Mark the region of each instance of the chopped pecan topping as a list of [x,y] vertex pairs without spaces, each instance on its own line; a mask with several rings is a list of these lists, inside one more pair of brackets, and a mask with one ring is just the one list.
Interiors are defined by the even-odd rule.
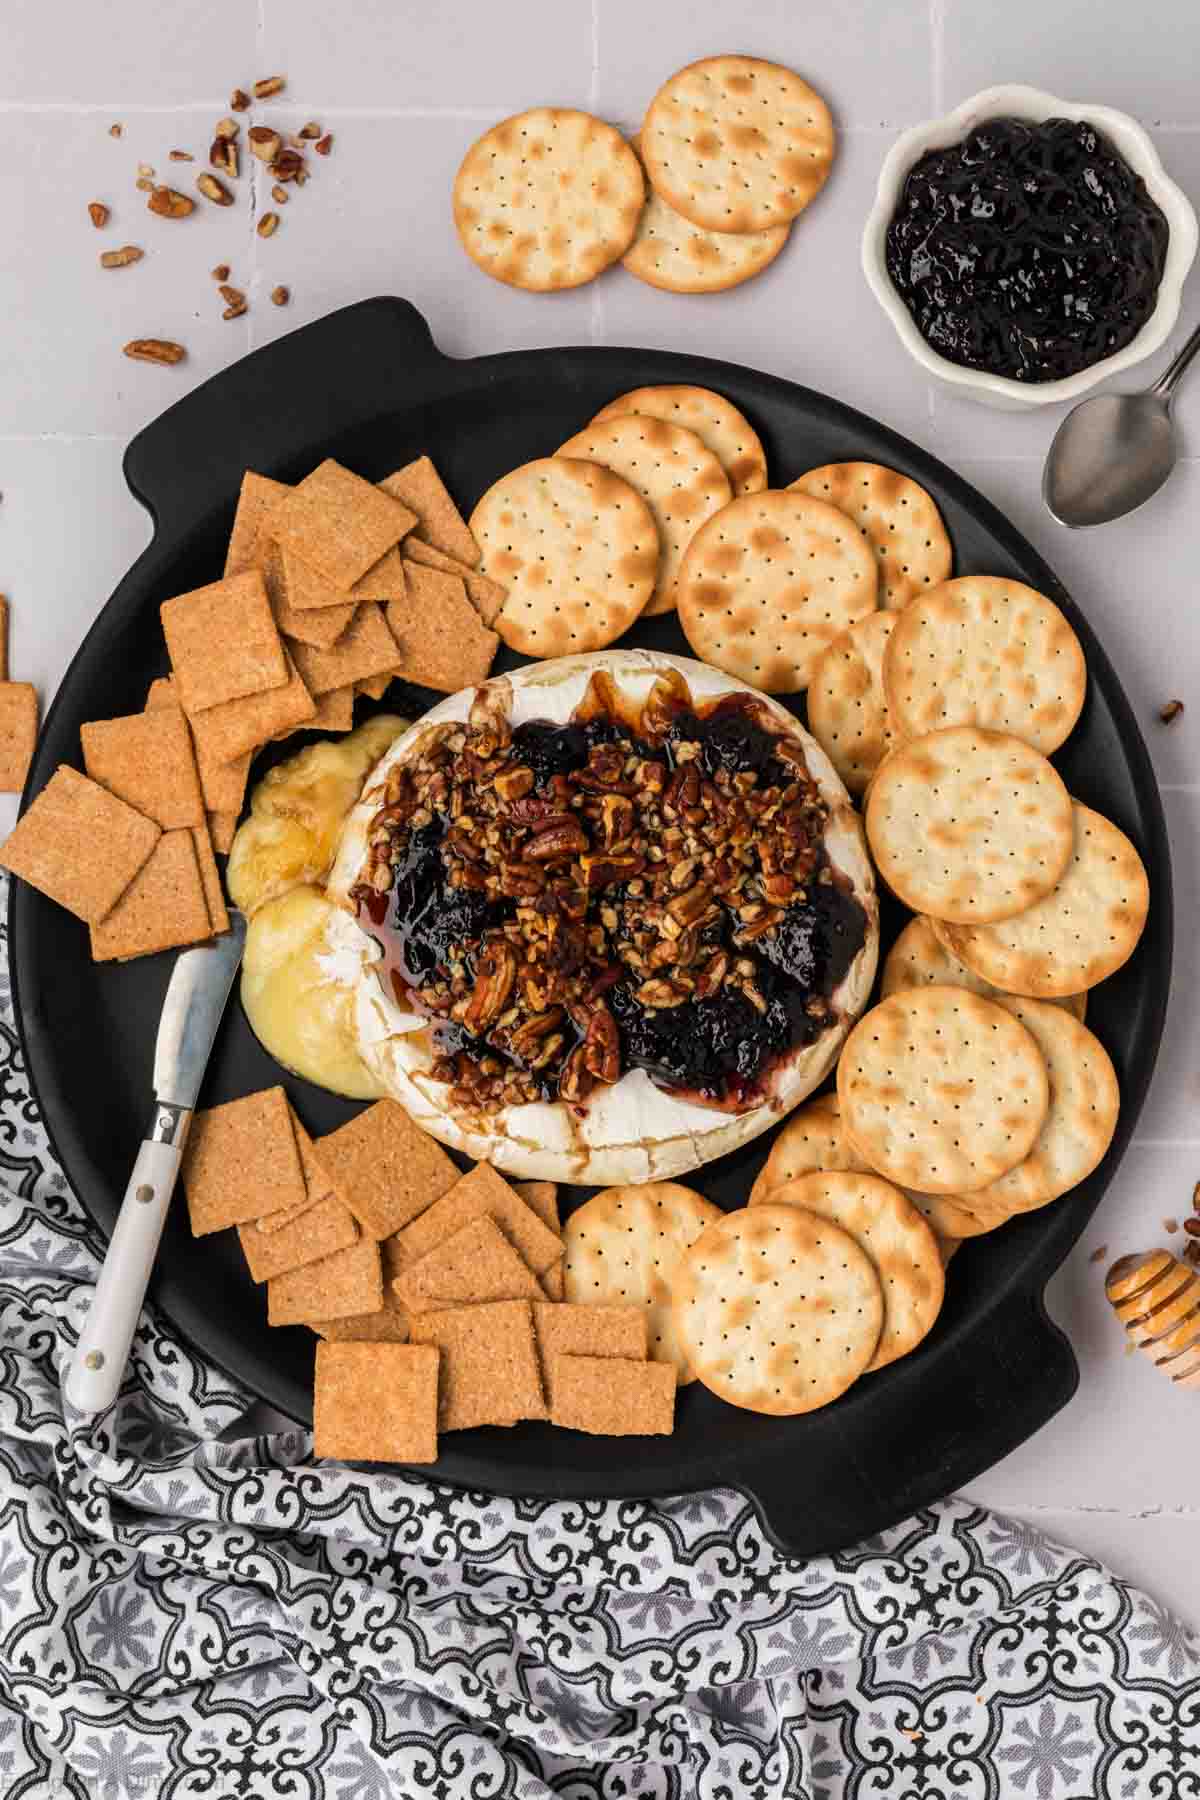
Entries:
[[252,154],[260,161],[266,164],[272,164],[282,148],[282,139],[280,133],[271,128],[262,126],[251,126],[248,133],[248,141]]
[[239,88],[235,88],[232,92],[230,101],[231,109],[236,112],[244,112],[250,107],[251,101],[250,94]]
[[[196,185],[203,196],[215,204],[221,206],[231,206],[234,202],[234,196],[215,175],[206,172],[197,176]],[[193,203],[189,202],[189,211]]]
[[277,213],[267,212],[259,219],[256,229],[259,236],[267,239],[274,234],[278,228],[280,220]]
[[101,267],[107,268],[117,268],[131,265],[142,259],[144,252],[139,248],[132,245],[127,245],[115,250],[103,253],[100,258]]
[[195,210],[195,203],[188,197],[166,186],[152,186],[147,204],[149,210],[159,216],[174,219],[182,218],[190,215]]
[[185,358],[186,352],[183,346],[169,340],[151,339],[135,339],[125,345],[123,353],[132,359],[167,365],[177,364]]
[[107,224],[110,217],[110,210],[105,204],[94,201],[88,204],[88,212],[94,227],[101,229]]
[[256,81],[253,86],[253,94],[255,98],[262,99],[271,97],[282,91],[285,86],[285,78],[277,75]]

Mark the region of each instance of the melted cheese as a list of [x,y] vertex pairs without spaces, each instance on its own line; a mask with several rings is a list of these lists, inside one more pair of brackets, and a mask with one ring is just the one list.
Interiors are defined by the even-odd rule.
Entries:
[[241,981],[241,998],[250,1025],[265,1049],[292,1072],[351,1099],[374,1099],[386,1090],[360,1058],[355,1017],[355,979],[362,964],[338,955],[326,932],[334,919],[350,924],[316,887],[298,886],[258,906],[248,926]]

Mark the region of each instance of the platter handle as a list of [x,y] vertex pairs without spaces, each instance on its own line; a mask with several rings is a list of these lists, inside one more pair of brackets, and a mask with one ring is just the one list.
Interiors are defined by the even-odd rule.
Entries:
[[327,454],[337,455],[337,438],[390,410],[410,409],[444,389],[448,373],[461,366],[438,351],[425,319],[411,303],[399,298],[377,297],[342,308],[255,351],[192,391],[141,431],[127,449],[123,469],[130,489],[152,514],[160,538],[185,531],[218,507],[231,513],[245,468],[282,479],[295,479]]
[[[1011,1292],[976,1330],[964,1336],[956,1354],[910,1358],[890,1372],[897,1385],[895,1399],[868,1438],[839,1428],[827,1443],[831,1459],[828,1505],[799,1504],[789,1462],[780,1455],[746,1488],[768,1536],[786,1553],[805,1557],[864,1540],[893,1521],[960,1490],[1038,1431],[1073,1398],[1079,1379],[1078,1365],[1066,1335],[1048,1318],[1041,1292]],[[839,1421],[836,1407],[826,1420],[832,1428]]]

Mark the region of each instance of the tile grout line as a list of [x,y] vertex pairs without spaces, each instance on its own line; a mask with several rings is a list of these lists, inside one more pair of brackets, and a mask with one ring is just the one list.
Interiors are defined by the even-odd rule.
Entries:
[[[248,139],[249,127],[247,122],[245,155],[248,165],[250,191],[248,261],[249,265],[248,294],[251,303],[246,316],[246,349],[251,353],[255,346],[254,310],[259,302],[257,279],[259,273],[257,227],[259,200],[258,185],[260,169],[265,168],[250,151]],[[255,37],[255,64],[260,71],[264,67],[265,31],[265,0],[256,0]],[[253,107],[246,117],[253,117]]]

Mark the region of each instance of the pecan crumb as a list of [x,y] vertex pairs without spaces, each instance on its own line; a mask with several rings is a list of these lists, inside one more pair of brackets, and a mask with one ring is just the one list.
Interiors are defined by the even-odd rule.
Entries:
[[1179,699],[1171,699],[1160,709],[1159,716],[1161,723],[1169,725],[1185,712],[1184,702]]
[[232,286],[222,283],[218,291],[229,306],[244,305],[245,301],[245,296],[243,292]]
[[233,195],[216,176],[205,172],[198,176],[196,183],[198,190],[208,199],[216,205],[229,206],[233,204]]
[[256,81],[253,85],[253,94],[255,98],[261,99],[268,98],[282,91],[285,86],[285,78],[278,75]]
[[172,341],[153,338],[133,339],[123,347],[123,354],[131,359],[144,361],[162,365],[174,365],[180,363],[186,356],[185,347]]
[[219,282],[224,282],[228,281],[231,271],[230,265],[223,263],[214,267],[211,273],[213,278]]
[[306,173],[303,159],[299,153],[292,149],[285,148],[280,150],[270,165],[272,174],[281,183],[299,179],[302,172]]
[[240,88],[236,87],[232,91],[230,104],[233,111],[238,112],[243,112],[247,110],[251,103],[250,95]]
[[289,288],[281,284],[272,290],[270,296],[271,302],[277,306],[286,305],[291,297]]
[[190,153],[180,149],[172,149],[169,153],[169,160],[180,162],[192,162],[195,160],[194,156]]
[[137,190],[150,193],[154,192],[155,184],[150,178],[140,177],[135,181],[135,186]]
[[272,197],[277,204],[284,205],[288,204],[289,197],[285,188],[276,182],[271,189]]
[[238,178],[240,171],[240,162],[237,144],[230,138],[215,137],[210,148],[209,159],[211,164],[231,179]]
[[138,163],[138,175],[145,178],[154,178],[155,174],[155,170],[152,166],[145,163]]
[[271,128],[263,126],[252,126],[248,133],[248,141],[252,154],[260,161],[266,164],[271,164],[282,150],[282,139],[279,133]]
[[265,238],[273,236],[278,227],[280,221],[277,213],[267,212],[259,219],[256,229],[259,236]]
[[108,206],[98,201],[94,201],[88,204],[88,212],[93,226],[98,229],[103,228],[108,222],[111,215]]
[[1173,1218],[1168,1218],[1163,1221],[1163,1228],[1166,1233],[1170,1235],[1176,1234],[1179,1230],[1179,1224],[1177,1220]]
[[294,177],[297,187],[301,187],[306,184],[309,178],[309,171],[305,165],[301,162],[301,166],[297,170]]
[[101,266],[106,269],[127,266],[142,259],[144,253],[138,246],[127,245],[115,250],[103,253],[100,258]]
[[236,139],[240,133],[241,127],[239,121],[227,116],[219,120],[214,130],[214,136],[219,139],[228,141]]
[[1105,1261],[1109,1253],[1109,1247],[1106,1243],[1094,1249],[1089,1258],[1089,1263],[1096,1264]]
[[302,139],[307,140],[319,139],[322,135],[321,125],[314,121],[308,121],[301,129],[297,135]]
[[314,146],[316,153],[323,156],[329,156],[332,145],[334,136],[330,133],[326,133]]
[[244,299],[238,303],[232,304],[225,308],[221,315],[223,320],[231,320],[239,317],[247,312],[247,304]]
[[113,123],[109,128],[108,134],[111,138],[118,139],[122,136],[123,130],[123,126],[119,123]]
[[148,209],[158,216],[174,219],[186,217],[194,211],[194,202],[188,197],[177,191],[165,186],[156,186],[152,188],[148,202]]

